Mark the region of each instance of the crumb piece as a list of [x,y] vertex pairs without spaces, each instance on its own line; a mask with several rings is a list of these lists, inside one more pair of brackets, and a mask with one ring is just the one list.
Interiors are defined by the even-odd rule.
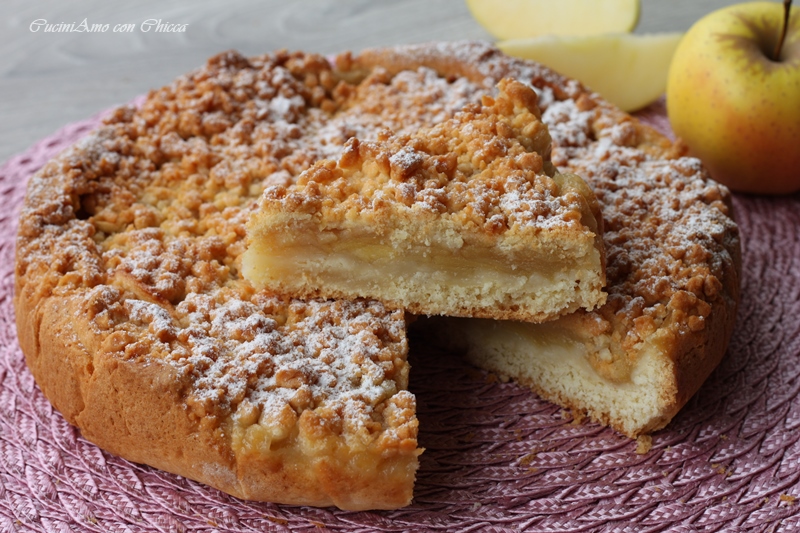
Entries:
[[641,455],[647,454],[650,450],[652,446],[652,437],[649,435],[642,435],[637,438],[637,444],[635,453]]
[[711,464],[712,468],[716,471],[715,472],[726,477],[730,477],[733,473],[733,469],[720,464]]

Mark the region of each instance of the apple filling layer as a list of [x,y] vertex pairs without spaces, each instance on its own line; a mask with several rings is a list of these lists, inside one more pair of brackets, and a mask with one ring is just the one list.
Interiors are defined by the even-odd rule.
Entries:
[[268,187],[248,225],[248,248],[243,259],[243,275],[257,286],[294,297],[371,298],[419,314],[463,316],[542,322],[583,307],[591,309],[605,302],[605,274],[599,207],[592,191],[577,175],[557,174],[549,160],[550,135],[541,121],[535,91],[520,82],[502,80],[497,98],[484,97],[481,105],[468,105],[450,120],[411,135],[396,135],[383,130],[376,141],[349,139],[338,160],[322,160],[301,174],[293,185]]
[[[354,295],[379,299],[389,305],[418,313],[460,316],[493,317],[499,312],[515,317],[520,309],[539,309],[537,316],[547,317],[576,309],[593,301],[593,293],[603,282],[593,269],[600,261],[599,253],[590,243],[585,257],[564,250],[522,254],[504,254],[499,250],[466,245],[456,249],[415,244],[399,247],[372,237],[337,239],[332,242],[320,242],[330,239],[315,239],[319,234],[307,233],[304,245],[302,237],[287,241],[284,233],[269,236],[262,234],[244,256],[243,268],[245,276],[260,285],[280,287],[284,291],[311,296],[317,293],[304,293],[304,287],[324,287],[326,296],[339,297]],[[559,256],[569,256],[570,260],[558,260]]]

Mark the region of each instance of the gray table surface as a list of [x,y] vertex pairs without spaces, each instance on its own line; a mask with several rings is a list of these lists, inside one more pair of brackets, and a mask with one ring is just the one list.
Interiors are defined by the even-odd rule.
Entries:
[[[0,0],[0,157],[0,163],[67,123],[88,117],[103,109],[126,102],[150,89],[164,85],[178,75],[201,65],[208,57],[226,49],[236,49],[251,55],[282,48],[330,53],[367,47],[439,40],[492,39],[471,17],[463,0],[129,0],[125,3],[106,0]],[[642,12],[637,32],[684,31],[702,15],[736,1],[714,0],[642,0]],[[52,23],[110,24],[106,33],[32,33],[30,24],[39,19]],[[184,33],[142,32],[141,24],[150,19],[188,26]],[[113,26],[124,23],[136,24],[135,32],[115,34]]]

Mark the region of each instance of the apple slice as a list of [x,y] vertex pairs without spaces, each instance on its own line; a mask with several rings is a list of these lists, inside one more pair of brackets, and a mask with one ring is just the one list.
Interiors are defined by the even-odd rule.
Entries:
[[655,100],[665,92],[670,62],[681,37],[682,33],[641,34],[607,34],[578,37],[545,36],[537,38],[510,40],[497,43],[500,49],[512,56],[538,61],[565,75],[579,80],[611,102],[626,111],[633,111],[641,108]]
[[465,0],[475,20],[497,39],[511,39],[535,37],[549,34],[560,35],[585,35],[632,31],[638,22],[640,11],[640,0]]

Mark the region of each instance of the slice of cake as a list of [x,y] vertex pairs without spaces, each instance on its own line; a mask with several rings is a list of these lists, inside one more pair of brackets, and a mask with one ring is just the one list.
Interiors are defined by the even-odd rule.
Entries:
[[605,302],[602,240],[597,201],[589,188],[577,175],[556,173],[549,160],[551,138],[541,120],[535,92],[528,86],[512,80],[501,80],[497,97],[484,96],[480,104],[470,104],[453,118],[410,135],[395,135],[383,130],[373,142],[349,139],[339,160],[322,160],[299,176],[294,185],[267,188],[248,226],[249,245],[243,259],[243,275],[257,286],[295,297],[370,298],[420,314],[501,318],[540,322],[580,308],[593,308]]
[[591,186],[601,206],[604,225],[608,301],[593,311],[580,311],[543,324],[452,318],[440,319],[428,326],[447,344],[461,349],[473,364],[531,387],[543,397],[634,437],[665,427],[698,389],[724,355],[734,327],[740,291],[741,247],[728,189],[712,180],[698,159],[688,158],[664,136],[617,109],[575,81],[568,80],[527,61],[510,58],[481,43],[456,43],[371,50],[339,62],[357,72],[391,64],[391,74],[423,64],[445,75],[467,77],[478,85],[508,77],[530,83],[539,93],[539,105],[553,142],[552,162],[558,169],[579,174]]

